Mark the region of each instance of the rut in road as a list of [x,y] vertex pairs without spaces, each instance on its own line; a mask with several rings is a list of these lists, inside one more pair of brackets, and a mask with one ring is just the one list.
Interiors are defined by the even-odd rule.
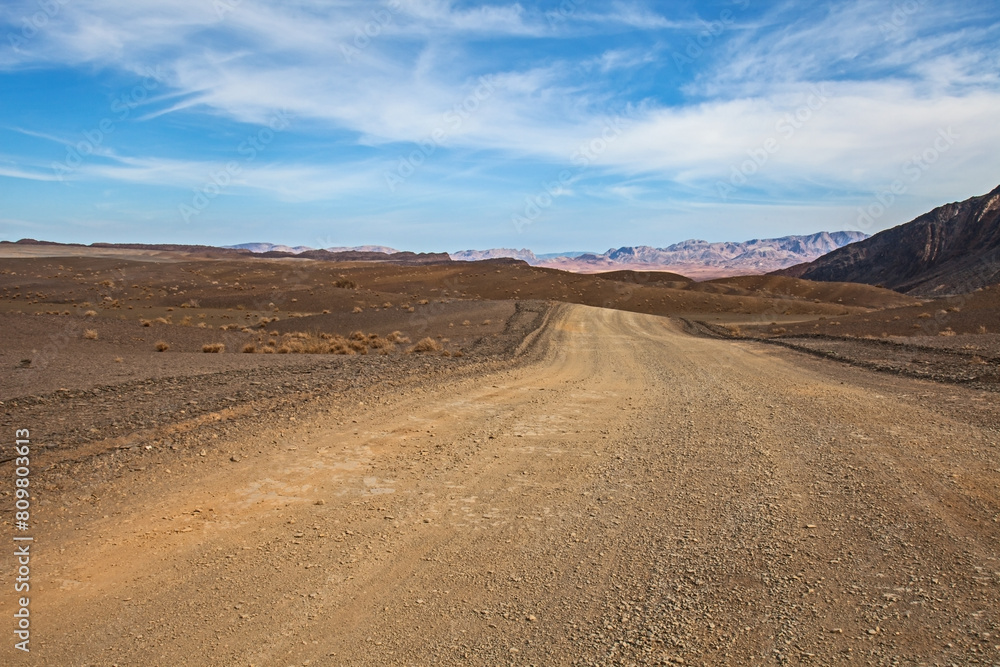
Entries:
[[[304,665],[347,664],[657,664],[680,658],[690,663],[778,664],[813,659],[819,663],[998,661],[998,463],[996,430],[950,412],[932,397],[963,390],[880,376],[750,344],[690,337],[665,318],[577,306],[560,306],[537,341],[534,355],[517,367],[401,395],[379,405],[359,405],[352,416],[278,428],[260,436],[259,452],[234,465],[181,470],[153,480],[114,517],[85,516],[70,530],[41,537],[50,550],[39,567],[51,583],[37,593],[37,635],[47,638],[38,655],[44,664]],[[120,482],[109,482],[108,498],[131,492]]]

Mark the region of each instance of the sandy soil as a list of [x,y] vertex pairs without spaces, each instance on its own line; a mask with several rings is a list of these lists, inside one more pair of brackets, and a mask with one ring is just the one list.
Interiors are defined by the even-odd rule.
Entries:
[[115,450],[74,460],[56,448],[39,460],[39,513],[34,663],[47,665],[720,664],[991,664],[1000,661],[1000,471],[995,393],[873,373],[758,343],[694,337],[666,318],[566,304],[556,307],[515,357],[463,373],[458,365],[434,376],[393,377],[391,382],[351,386],[246,416],[252,427],[196,430],[190,447]]

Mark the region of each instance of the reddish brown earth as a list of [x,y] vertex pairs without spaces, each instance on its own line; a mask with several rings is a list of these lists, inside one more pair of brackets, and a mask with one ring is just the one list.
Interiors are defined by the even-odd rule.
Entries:
[[[580,276],[508,263],[395,267],[287,260],[225,260],[117,255],[112,257],[7,258],[0,269],[0,317],[4,326],[0,414],[3,430],[31,429],[33,455],[32,663],[49,665],[598,664],[994,664],[1000,661],[1000,418],[994,385],[876,371],[733,335],[778,337],[831,319],[847,326],[920,323],[922,312],[948,311],[953,332],[991,311],[991,290],[952,309],[874,288],[768,278],[702,283],[655,275]],[[411,338],[384,354],[241,354],[236,346],[296,334],[348,335],[353,331]],[[963,332],[932,337],[948,355],[965,345],[993,345],[991,335]],[[12,609],[10,559],[0,569],[3,609]],[[436,340],[442,351],[410,351],[419,337]],[[199,346],[225,338],[226,352],[204,355]],[[5,487],[3,521],[11,532],[12,499]],[[1,479],[14,476],[6,447]],[[9,643],[1,661],[16,660]]]

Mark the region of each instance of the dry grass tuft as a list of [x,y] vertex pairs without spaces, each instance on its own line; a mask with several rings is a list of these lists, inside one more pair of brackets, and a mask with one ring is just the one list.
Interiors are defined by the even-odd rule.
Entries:
[[98,332],[92,329],[88,329],[83,332],[83,338],[89,340],[94,340],[98,339]]
[[442,350],[441,344],[437,341],[429,337],[425,337],[416,343],[408,352],[415,353],[438,352]]
[[97,312],[93,310],[89,310],[84,313],[85,318],[86,317],[95,317],[97,314]]
[[929,319],[933,316],[929,313],[925,312],[918,314],[918,319]]
[[353,315],[354,314],[362,313],[363,311],[363,309],[361,307],[357,306],[352,310]]
[[164,352],[170,349],[170,345],[164,341],[160,341],[155,344],[155,349],[160,352]]
[[243,346],[242,351],[244,353],[252,353],[256,352],[256,348],[255,344],[251,343],[247,343],[247,344]]
[[222,353],[225,349],[225,345],[222,343],[213,343],[209,344],[203,345],[202,350],[205,353]]
[[987,327],[984,325],[980,325],[978,329],[978,333],[980,334],[984,334],[988,333]]

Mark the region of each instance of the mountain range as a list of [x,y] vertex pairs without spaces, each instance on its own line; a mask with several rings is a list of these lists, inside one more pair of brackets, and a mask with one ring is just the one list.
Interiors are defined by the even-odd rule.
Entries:
[[[262,243],[247,243],[225,246],[223,248],[242,250],[247,250],[256,254],[271,252],[298,254],[318,249],[307,246],[298,246],[292,247],[284,245],[260,242]],[[351,247],[330,247],[321,249],[330,252],[358,252],[392,254],[400,252],[390,247],[374,245]]]
[[1000,186],[988,194],[941,206],[907,223],[878,233],[868,239],[833,251],[813,261],[776,272],[785,275],[819,281],[854,282],[882,286],[915,296],[937,296],[969,292],[1000,281]]
[[1000,186],[988,194],[940,206],[912,221],[870,236],[858,231],[829,232],[740,242],[710,242],[692,239],[661,248],[646,246],[624,246],[601,253],[572,252],[537,255],[528,249],[495,248],[413,256],[380,245],[316,250],[302,246],[292,247],[261,243],[244,243],[230,248],[264,254],[311,256],[358,260],[399,255],[387,261],[475,261],[506,258],[538,266],[584,273],[596,273],[625,270],[668,271],[699,280],[740,275],[773,274],[826,282],[851,282],[882,286],[914,296],[941,296],[964,293],[1000,282]]
[[670,271],[701,279],[727,276],[765,273],[813,260],[831,251],[867,238],[862,232],[842,231],[768,239],[755,239],[743,242],[710,242],[692,239],[661,248],[646,246],[627,246],[610,249],[602,254],[581,252],[538,255],[527,249],[498,248],[486,250],[467,250],[449,254],[452,259],[458,261],[474,261],[507,257],[521,260],[533,265],[587,273],[603,272],[624,269]]

